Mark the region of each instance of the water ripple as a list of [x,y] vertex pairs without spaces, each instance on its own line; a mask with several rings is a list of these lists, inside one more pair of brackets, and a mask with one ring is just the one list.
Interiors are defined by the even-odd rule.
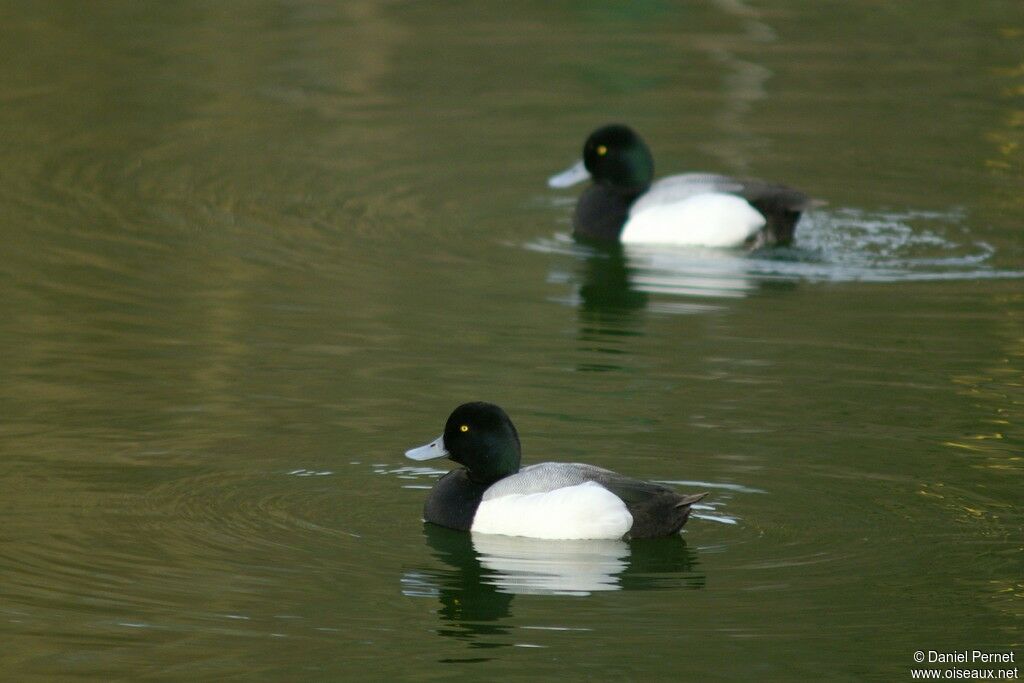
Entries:
[[[732,299],[745,297],[763,287],[802,282],[860,282],[891,283],[943,280],[1024,279],[1024,270],[997,267],[998,248],[986,241],[971,238],[964,212],[884,211],[873,212],[857,209],[818,210],[802,220],[795,246],[746,252],[735,250],[641,246],[633,245],[605,249],[578,244],[566,232],[526,243],[522,248],[539,253],[568,256],[584,262],[578,273],[568,273],[562,267],[552,273],[549,281],[574,284],[574,293],[553,299],[576,307],[586,300],[586,291],[603,290],[605,299],[626,300],[629,292],[702,299]],[[666,313],[694,313],[717,309],[714,305],[692,305],[679,309],[653,301],[650,308]],[[613,298],[608,290],[614,288],[619,290]]]

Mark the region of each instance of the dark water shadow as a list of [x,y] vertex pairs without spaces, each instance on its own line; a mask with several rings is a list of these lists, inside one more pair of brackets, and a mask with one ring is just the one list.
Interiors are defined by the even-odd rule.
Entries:
[[621,245],[598,245],[589,245],[580,260],[577,278],[579,282],[575,297],[578,301],[578,326],[577,339],[580,349],[588,354],[587,360],[578,364],[576,370],[582,372],[608,372],[622,369],[621,356],[629,353],[629,339],[642,335],[643,313],[649,303],[649,295],[633,286],[632,281],[635,274]]
[[648,305],[649,295],[633,286],[632,281],[635,269],[631,267],[624,249],[621,244],[587,244],[588,250],[580,265],[579,308],[581,314],[599,321],[607,319],[616,320],[632,318],[637,311],[641,311]]

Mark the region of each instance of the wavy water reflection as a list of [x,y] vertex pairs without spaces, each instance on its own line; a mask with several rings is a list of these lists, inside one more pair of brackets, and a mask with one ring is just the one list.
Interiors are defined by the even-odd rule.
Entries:
[[[401,577],[402,593],[408,596],[433,598],[439,601],[440,635],[469,641],[477,647],[498,647],[515,645],[504,638],[495,643],[487,637],[506,635],[511,627],[500,623],[512,616],[515,596],[560,596],[585,597],[598,592],[704,588],[706,578],[699,570],[698,554],[679,536],[663,539],[648,539],[626,542],[613,540],[557,541],[459,532],[426,523],[423,536],[436,557],[446,565],[444,569],[424,568],[405,571]],[[532,626],[536,629],[569,629],[563,623]]]

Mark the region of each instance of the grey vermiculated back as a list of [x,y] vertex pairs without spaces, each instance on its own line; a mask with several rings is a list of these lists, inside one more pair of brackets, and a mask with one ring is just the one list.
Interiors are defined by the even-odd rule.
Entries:
[[739,195],[751,202],[772,202],[783,206],[792,211],[803,211],[810,205],[810,198],[804,193],[784,185],[753,179],[741,179],[710,173],[685,173],[666,177],[653,183],[649,190],[636,201],[631,208],[631,216],[653,206],[683,200],[696,195],[711,192],[719,192]]
[[562,463],[546,462],[525,467],[516,474],[498,481],[485,492],[483,501],[504,496],[518,494],[523,495],[548,492],[560,488],[578,485],[588,481],[600,482],[616,475],[609,470],[581,463]]
[[583,463],[565,463],[545,462],[525,467],[516,474],[501,480],[490,487],[483,496],[483,500],[516,494],[523,495],[548,492],[560,488],[577,485],[590,481],[600,484],[625,500],[632,500],[638,495],[650,495],[660,492],[671,492],[671,489],[655,484],[631,478],[606,469]]

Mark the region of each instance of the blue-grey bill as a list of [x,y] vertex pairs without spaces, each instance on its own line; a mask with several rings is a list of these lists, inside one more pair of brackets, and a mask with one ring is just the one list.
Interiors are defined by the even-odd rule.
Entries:
[[554,188],[566,188],[590,178],[590,174],[585,167],[584,162],[581,160],[571,167],[562,172],[550,177],[547,182],[549,187]]
[[442,436],[425,445],[405,451],[405,456],[413,460],[421,461],[438,458],[448,457],[449,453],[445,448]]

